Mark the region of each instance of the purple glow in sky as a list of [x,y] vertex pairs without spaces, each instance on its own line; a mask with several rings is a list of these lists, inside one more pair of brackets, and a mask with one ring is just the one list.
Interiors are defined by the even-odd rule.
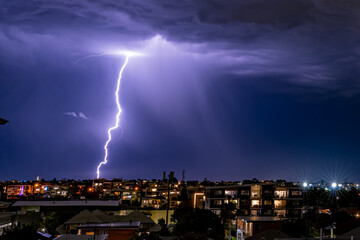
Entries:
[[107,178],[159,178],[164,170],[179,173],[185,168],[188,179],[207,179],[282,178],[290,180],[303,171],[317,173],[326,166],[340,166],[347,171],[342,178],[353,179],[360,168],[360,151],[357,144],[360,140],[360,67],[359,27],[360,5],[359,1],[271,0],[190,1],[172,2],[163,0],[99,1],[80,0],[76,1],[60,0],[10,1],[0,0],[0,117],[11,121],[0,127],[0,175],[4,179],[25,179],[40,175],[45,178],[92,178],[96,167],[104,156],[102,147],[108,139],[106,132],[114,123],[118,107],[114,98],[119,71],[126,58],[113,54],[126,50],[141,52],[144,56],[132,57],[124,72],[118,100],[121,104],[121,131],[112,131],[108,164],[101,166],[101,176]]

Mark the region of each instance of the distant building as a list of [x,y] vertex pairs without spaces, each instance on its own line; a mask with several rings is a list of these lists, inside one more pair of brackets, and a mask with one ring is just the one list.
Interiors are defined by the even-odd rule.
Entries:
[[206,187],[206,199],[205,208],[211,210],[217,214],[220,214],[223,205],[232,202],[236,206],[239,216],[272,216],[282,218],[300,218],[301,216],[302,201],[303,199],[301,187],[293,184],[280,184],[272,182],[264,183],[259,182],[250,184],[224,186]]
[[8,200],[19,199],[22,197],[27,197],[33,194],[33,190],[32,185],[7,185],[6,192],[7,198]]

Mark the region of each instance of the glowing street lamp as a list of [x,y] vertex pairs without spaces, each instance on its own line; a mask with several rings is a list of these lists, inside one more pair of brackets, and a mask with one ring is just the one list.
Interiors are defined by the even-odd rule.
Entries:
[[336,188],[337,186],[338,185],[334,182],[331,184],[332,188]]

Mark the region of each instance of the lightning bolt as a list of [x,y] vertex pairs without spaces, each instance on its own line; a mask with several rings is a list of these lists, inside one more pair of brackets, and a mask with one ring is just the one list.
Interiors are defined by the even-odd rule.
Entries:
[[116,115],[116,121],[114,126],[108,129],[108,139],[105,144],[104,146],[105,154],[103,161],[98,165],[97,170],[97,178],[101,177],[100,176],[100,167],[108,162],[108,146],[112,139],[112,137],[111,132],[119,127],[120,117],[122,111],[121,106],[119,101],[119,97],[120,85],[122,77],[123,72],[127,65],[130,57],[133,56],[141,56],[145,54],[137,52],[130,51],[124,50],[126,51],[115,51],[107,52],[99,54],[95,54],[89,55],[78,59],[73,63],[78,63],[89,58],[96,57],[102,57],[108,55],[113,55],[117,56],[122,55],[126,57],[125,61],[120,70],[117,81],[117,85],[115,93],[115,97],[118,111]]
[[100,57],[108,55],[114,55],[114,54],[110,52],[105,52],[107,53],[98,54],[94,54],[83,57],[80,58],[74,61],[74,63],[77,63],[83,60],[94,57]]
[[123,72],[125,68],[128,63],[130,56],[130,54],[126,54],[126,59],[119,73],[117,81],[117,85],[115,93],[115,97],[118,111],[116,115],[116,121],[114,126],[108,129],[108,139],[105,144],[104,146],[105,154],[103,161],[101,162],[100,163],[97,168],[97,178],[101,177],[100,176],[100,167],[108,162],[108,146],[112,139],[112,137],[111,132],[119,127],[120,117],[122,111],[121,106],[119,100],[119,93],[121,80]]

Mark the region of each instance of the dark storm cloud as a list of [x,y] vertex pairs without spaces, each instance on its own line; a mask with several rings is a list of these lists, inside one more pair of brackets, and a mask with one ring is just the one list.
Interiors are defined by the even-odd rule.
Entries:
[[[272,170],[281,174],[279,164],[285,164],[285,169],[301,165],[304,157],[309,166],[315,159],[324,164],[329,156],[337,160],[344,156],[352,161],[360,156],[353,143],[358,141],[359,132],[357,112],[352,111],[358,105],[359,81],[360,3],[356,1],[322,1],[256,0],[202,1],[134,0],[122,1],[108,0],[96,1],[92,0],[12,1],[0,0],[0,81],[6,85],[0,88],[0,108],[13,124],[3,130],[12,137],[7,143],[5,152],[0,154],[14,169],[27,157],[47,170],[70,176],[74,175],[73,168],[83,169],[81,178],[91,176],[103,154],[102,149],[107,128],[113,124],[114,114],[113,84],[122,58],[112,56],[88,58],[116,49],[140,50],[146,52],[147,56],[131,59],[124,75],[127,79],[122,86],[121,101],[124,107],[122,125],[125,133],[112,144],[111,161],[103,170],[112,172],[107,176],[118,176],[117,170],[126,165],[126,177],[151,176],[146,169],[193,169],[203,171],[201,178],[212,174],[219,179],[229,177],[235,178],[246,162],[249,168],[242,171],[250,176],[258,173],[257,164]],[[91,117],[92,121],[76,121],[62,114],[73,109],[81,110]],[[230,169],[213,169],[219,162],[235,166]],[[312,105],[314,96],[325,101]],[[299,96],[305,97],[309,102],[297,102]],[[33,116],[30,122],[23,121],[24,116]],[[329,142],[339,148],[327,148]],[[25,161],[25,169],[33,164]],[[286,161],[293,156],[294,164]],[[350,126],[340,131],[338,126]],[[339,104],[332,114],[334,103]],[[81,115],[75,112],[69,116]]]
[[360,48],[357,44],[360,40],[360,3],[356,1],[290,1],[282,0],[266,1],[262,0],[248,1],[187,1],[173,2],[156,0],[152,1],[141,0],[133,1],[83,1],[35,1],[30,4],[28,1],[3,1],[1,5],[2,17],[2,29],[0,38],[7,53],[17,50],[21,44],[33,46],[52,44],[57,45],[61,49],[72,49],[76,52],[89,51],[101,43],[111,44],[115,42],[125,44],[131,41],[148,39],[158,34],[175,43],[190,43],[194,46],[186,50],[210,56],[211,62],[220,59],[223,71],[241,75],[255,75],[263,76],[285,74],[287,80],[299,86],[310,87],[320,92],[334,92],[351,96],[359,91],[359,60]]

